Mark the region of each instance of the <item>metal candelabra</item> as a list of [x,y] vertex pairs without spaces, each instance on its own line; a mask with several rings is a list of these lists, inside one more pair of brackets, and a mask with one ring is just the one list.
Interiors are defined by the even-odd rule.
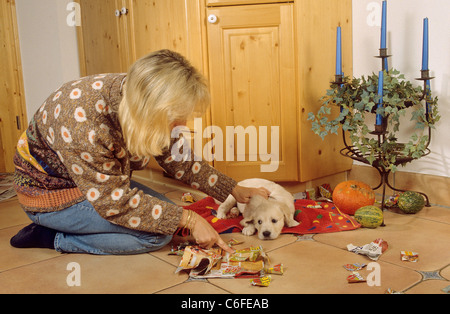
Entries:
[[[373,163],[370,163],[367,157],[371,153],[362,153],[357,147],[348,144],[345,131],[343,131],[343,140],[345,147],[339,152],[344,156],[348,157],[352,159],[373,166],[379,173],[381,179],[379,185],[373,188],[375,190],[383,186],[382,203],[382,210],[385,210],[386,187],[388,187],[394,191],[405,192],[406,190],[397,189],[390,184],[389,177],[391,170],[384,167],[382,163],[382,155],[378,155]],[[384,116],[381,125],[375,125],[375,130],[369,134],[377,136],[379,146],[386,141],[387,128],[388,124],[388,116]],[[394,166],[402,165],[412,161],[414,158],[407,156],[401,156],[401,153],[406,144],[398,143],[394,149],[398,156]],[[421,70],[421,77],[416,80],[424,81],[424,91],[421,100],[427,99],[427,94],[428,90],[427,83],[435,77],[430,77],[429,70]],[[380,55],[375,58],[381,58],[383,72],[388,70],[387,59],[391,56],[387,54],[387,49],[380,49]],[[428,130],[429,134],[428,141],[423,157],[431,153],[430,149],[428,148],[431,142],[431,126],[429,126]],[[342,85],[344,83],[343,79],[343,75],[336,75],[334,84]],[[430,207],[429,197],[425,193],[417,192],[425,197],[426,201],[426,206]],[[432,114],[431,110],[427,110],[427,120],[430,121]]]

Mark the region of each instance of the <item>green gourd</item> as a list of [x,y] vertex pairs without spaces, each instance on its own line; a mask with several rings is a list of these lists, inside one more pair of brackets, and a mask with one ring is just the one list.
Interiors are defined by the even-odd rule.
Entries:
[[382,210],[378,207],[371,205],[370,206],[366,206],[362,207],[356,211],[354,217],[356,221],[366,228],[376,228],[383,224],[383,214]]
[[416,192],[410,191],[409,191],[402,193],[399,197],[398,202],[398,206],[402,212],[406,213],[407,214],[414,214],[420,211],[424,207],[425,203],[424,197],[420,194]]

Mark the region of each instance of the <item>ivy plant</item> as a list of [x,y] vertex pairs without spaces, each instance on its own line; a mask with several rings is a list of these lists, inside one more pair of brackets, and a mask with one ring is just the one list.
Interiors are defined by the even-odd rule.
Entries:
[[[430,109],[427,117],[426,112],[423,88],[419,86],[413,86],[411,82],[405,80],[405,76],[395,69],[391,69],[388,73],[384,72],[383,97],[383,106],[378,106],[381,97],[378,94],[378,74],[373,74],[366,77],[356,78],[344,77],[342,84],[332,83],[331,87],[322,98],[323,102],[317,113],[309,113],[308,120],[312,121],[312,130],[323,139],[330,134],[337,134],[340,127],[348,133],[354,149],[371,165],[375,162],[386,170],[396,171],[400,160],[410,159],[409,161],[420,158],[426,154],[427,146],[429,142],[428,127],[434,128],[440,117],[438,112],[437,97],[432,98],[430,90],[426,97]],[[407,143],[398,143],[397,136],[400,129],[400,117],[405,116],[411,111],[411,119],[414,125],[414,131]],[[378,114],[387,119],[387,125],[381,143],[373,132],[374,126],[367,125],[368,116]],[[332,107],[339,107],[338,114],[332,114]]]

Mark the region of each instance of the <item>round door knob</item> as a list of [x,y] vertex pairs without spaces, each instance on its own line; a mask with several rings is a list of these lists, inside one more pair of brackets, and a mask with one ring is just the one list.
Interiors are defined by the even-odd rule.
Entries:
[[120,17],[121,13],[119,10],[115,10],[115,15],[116,17]]
[[208,16],[208,22],[212,24],[213,24],[217,23],[218,19],[216,15],[212,14]]
[[121,10],[121,14],[124,15],[128,14],[128,9],[125,7],[124,6]]

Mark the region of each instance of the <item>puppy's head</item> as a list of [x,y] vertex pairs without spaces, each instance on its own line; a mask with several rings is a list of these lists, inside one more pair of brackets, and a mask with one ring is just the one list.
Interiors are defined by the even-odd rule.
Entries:
[[286,207],[286,205],[273,199],[267,200],[259,196],[254,196],[250,201],[247,206],[250,211],[251,216],[253,220],[253,224],[258,232],[258,237],[263,240],[276,239],[280,234],[285,224],[285,215],[289,210],[283,207]]

